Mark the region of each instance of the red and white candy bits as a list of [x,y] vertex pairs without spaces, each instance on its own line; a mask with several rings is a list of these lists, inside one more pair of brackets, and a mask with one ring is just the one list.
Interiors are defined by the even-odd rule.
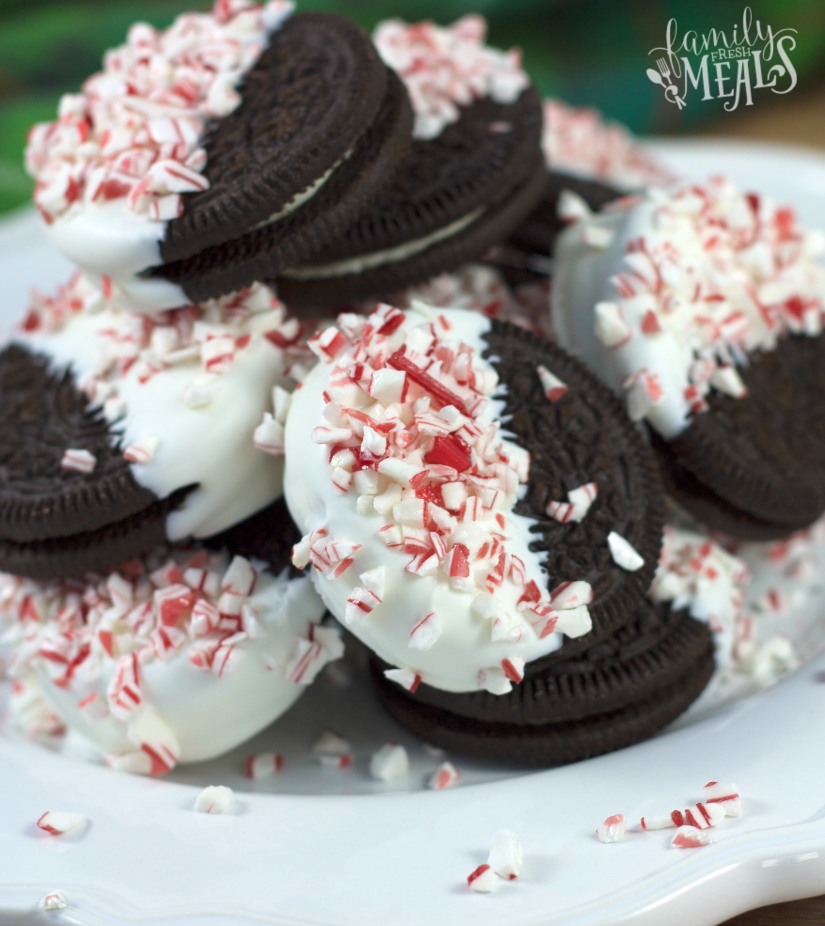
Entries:
[[55,890],[44,896],[38,903],[38,908],[44,910],[57,910],[67,908],[69,905],[65,897],[61,891]]
[[409,774],[409,760],[407,752],[403,746],[393,743],[388,743],[375,752],[370,759],[369,769],[373,778],[387,782],[402,778]]
[[226,786],[208,786],[201,791],[195,801],[193,809],[197,812],[212,814],[233,814],[238,812],[239,808],[238,802],[232,789]]
[[445,761],[435,769],[428,782],[429,789],[440,790],[455,787],[459,784],[461,776],[460,773],[451,762]]
[[42,830],[52,835],[59,836],[69,834],[73,836],[78,836],[85,830],[89,822],[88,818],[83,815],[75,813],[54,811],[47,811],[37,820],[37,826]]
[[249,778],[257,780],[272,777],[282,771],[284,763],[283,756],[277,753],[264,753],[248,756],[246,760],[246,773]]
[[467,882],[470,889],[477,892],[488,893],[495,891],[506,881],[512,881],[520,876],[523,865],[523,853],[520,838],[514,831],[505,829],[493,833],[492,844],[487,863],[481,865],[468,876]]
[[697,848],[705,846],[712,842],[712,837],[709,831],[700,829],[689,825],[683,825],[678,828],[671,841],[671,846],[678,848]]
[[485,863],[479,866],[468,876],[467,883],[470,889],[476,892],[483,893],[490,893],[495,891],[501,886],[502,881],[493,870],[490,865]]
[[93,471],[97,463],[97,459],[90,451],[83,449],[69,448],[64,453],[61,463],[61,469],[68,471],[77,472],[83,474],[88,474]]
[[466,15],[449,27],[442,28],[429,21],[408,25],[397,19],[381,22],[375,30],[373,40],[383,60],[399,74],[407,87],[415,114],[414,137],[422,139],[434,138],[449,124],[456,122],[460,115],[460,107],[469,105],[477,98],[488,96],[500,103],[513,103],[530,82],[521,65],[521,53],[516,49],[502,52],[484,45],[487,27],[483,16]]
[[705,785],[703,789],[706,804],[710,807],[715,806],[721,807],[728,817],[737,817],[741,815],[741,803],[737,786],[733,783],[724,783],[713,781]]
[[126,44],[106,52],[103,71],[86,79],[81,92],[62,96],[57,121],[35,125],[29,133],[25,166],[36,181],[34,201],[49,224],[75,204],[100,204],[121,199],[130,210],[156,220],[170,220],[181,214],[181,194],[208,189],[209,183],[203,172],[207,156],[201,142],[207,120],[227,115],[239,105],[241,99],[235,87],[259,57],[269,33],[291,13],[294,4],[277,0],[261,5],[244,0],[217,0],[211,14],[186,13],[178,17],[170,28],[161,32],[142,22],[130,27]]
[[544,104],[544,128],[542,144],[547,163],[553,170],[584,174],[629,189],[670,183],[674,178],[621,124],[604,121],[598,112],[592,109],[571,107],[557,99],[547,99]]
[[352,745],[345,739],[336,733],[328,730],[323,733],[313,746],[313,751],[323,766],[342,770],[351,767],[353,762]]
[[623,814],[616,814],[606,818],[602,824],[597,829],[597,836],[600,842],[605,843],[613,843],[618,842],[624,839],[626,834],[626,826]]

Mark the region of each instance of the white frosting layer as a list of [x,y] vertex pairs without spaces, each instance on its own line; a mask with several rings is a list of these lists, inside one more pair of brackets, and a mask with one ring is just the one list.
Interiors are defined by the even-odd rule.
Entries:
[[[484,594],[484,578],[469,581],[467,591],[459,591],[447,576],[446,557],[437,573],[423,576],[406,570],[416,558],[402,546],[389,548],[378,530],[396,524],[393,514],[361,513],[356,490],[343,493],[332,483],[328,444],[311,440],[313,429],[328,422],[324,394],[337,367],[319,363],[294,395],[286,427],[287,466],[284,491],[294,520],[310,537],[301,542],[305,547],[322,530],[329,541],[339,542],[338,552],[328,547],[329,556],[351,555],[353,563],[336,577],[336,568],[312,572],[318,590],[331,612],[344,621],[351,615],[347,600],[373,588],[381,602],[367,601],[370,611],[348,622],[349,629],[386,661],[407,671],[411,683],[415,674],[432,686],[451,691],[469,691],[484,687],[502,694],[511,687],[501,668],[504,659],[517,666],[555,650],[562,643],[558,631],[539,636],[542,628],[535,615],[518,607],[525,585],[532,581],[545,590],[547,582],[539,555],[529,550],[531,520],[512,513],[513,495],[504,507],[481,513],[477,522],[454,525],[448,532],[448,543],[455,542],[462,530],[477,526],[508,536],[503,549],[523,562],[525,573],[522,585],[507,579],[490,594]],[[436,310],[417,303],[385,341],[387,355],[417,338],[420,327],[443,317],[449,326],[449,344],[461,342],[473,348],[473,368],[494,375],[493,367],[479,355],[487,346],[483,338],[491,323],[478,313],[453,309]],[[499,421],[504,402],[493,398],[474,421],[481,428]],[[430,630],[436,639],[422,631],[415,639],[410,635],[423,617],[434,612],[437,618]],[[496,619],[511,629],[498,640],[491,630]],[[525,453],[506,438],[501,444],[503,454]],[[377,583],[366,574],[384,570]],[[366,324],[381,325],[374,315]]]
[[291,279],[304,280],[326,279],[341,276],[352,275],[401,261],[419,253],[437,242],[451,237],[462,231],[483,214],[486,207],[480,206],[455,221],[420,238],[410,240],[394,247],[340,260],[326,264],[312,265],[282,271],[281,275]]
[[764,198],[741,194],[727,181],[717,178],[702,186],[649,191],[642,199],[624,201],[572,225],[558,238],[552,299],[553,325],[561,345],[580,357],[615,392],[627,391],[628,411],[633,419],[645,418],[667,440],[686,428],[691,416],[708,408],[704,398],[712,387],[738,398],[746,393],[736,367],[747,363],[749,352],[774,348],[778,337],[789,332],[819,335],[825,311],[825,271],[815,258],[823,250],[823,236],[800,229],[790,208],[778,208]]
[[[123,604],[108,592],[106,581],[45,585],[4,577],[2,615],[11,621],[17,644],[12,656],[12,673],[24,679],[33,670],[40,683],[41,692],[59,718],[127,770],[161,773],[176,764],[206,760],[232,749],[268,725],[294,703],[325,663],[343,653],[336,631],[316,628],[325,611],[308,578],[291,579],[271,575],[260,562],[251,562],[257,572],[252,593],[244,595],[236,617],[220,615],[221,625],[211,629],[189,600],[179,620],[161,619],[151,600],[170,588],[192,595],[186,583],[153,589],[157,580],[136,589],[135,600],[147,602],[148,615],[131,602]],[[200,593],[199,602],[213,607],[215,621],[226,597],[217,584],[212,594]],[[227,557],[211,555],[205,566],[227,579]],[[71,617],[82,597],[87,612],[83,618]],[[235,558],[236,573],[249,573],[247,561]],[[115,573],[120,585],[128,589],[128,580]],[[147,761],[153,752],[161,764]],[[176,554],[179,561],[192,554]],[[131,755],[131,762],[116,759]]]
[[[38,330],[18,335],[29,349],[47,354],[55,371],[71,366],[78,384],[102,402],[113,401],[114,429],[124,450],[132,445],[157,444],[148,462],[130,462],[135,479],[161,499],[182,486],[198,483],[199,487],[189,494],[181,507],[167,515],[166,530],[170,541],[210,536],[250,516],[281,495],[283,462],[253,446],[254,431],[271,407],[273,387],[292,388],[286,374],[287,353],[262,334],[270,315],[279,316],[270,324],[283,323],[283,310],[251,314],[237,326],[222,326],[229,334],[232,359],[218,374],[205,371],[202,359],[204,344],[195,344],[192,358],[173,363],[129,343],[131,313],[99,300],[92,307],[66,315],[56,330]],[[132,364],[112,367],[113,359],[125,347],[131,349]],[[246,345],[237,350],[237,338],[249,335]],[[214,321],[229,320],[217,310]],[[271,293],[259,306],[271,306]],[[202,310],[185,310],[207,318]],[[173,328],[166,318],[165,333]],[[110,335],[121,331],[120,339]]]

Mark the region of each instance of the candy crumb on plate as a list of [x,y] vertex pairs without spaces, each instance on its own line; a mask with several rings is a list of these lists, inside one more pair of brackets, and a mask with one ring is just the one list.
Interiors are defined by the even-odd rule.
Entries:
[[210,814],[233,814],[238,812],[239,806],[233,790],[226,786],[208,786],[201,791],[195,801],[194,811]]

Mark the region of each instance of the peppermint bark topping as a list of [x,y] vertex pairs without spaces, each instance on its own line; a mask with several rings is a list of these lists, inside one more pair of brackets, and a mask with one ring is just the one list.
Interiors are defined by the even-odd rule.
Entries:
[[36,181],[35,202],[48,224],[66,212],[75,203],[100,203],[121,198],[129,210],[155,220],[170,220],[181,214],[181,193],[203,191],[210,186],[203,174],[207,152],[200,146],[207,120],[228,115],[241,101],[235,87],[260,56],[269,34],[293,11],[292,2],[273,0],[263,5],[247,0],[217,0],[210,14],[185,13],[162,33],[144,22],[131,26],[126,43],[105,53],[103,70],[87,79],[80,93],[62,96],[57,121],[35,125],[30,132],[26,154],[26,168]]
[[521,65],[521,55],[518,49],[502,52],[484,45],[487,28],[484,18],[477,15],[466,15],[447,28],[442,28],[429,21],[408,25],[397,19],[381,22],[376,29],[372,40],[385,63],[395,70],[406,84],[415,114],[414,137],[420,139],[434,139],[447,126],[460,118],[460,107],[470,105],[474,99],[488,96],[498,103],[513,103],[530,82]]

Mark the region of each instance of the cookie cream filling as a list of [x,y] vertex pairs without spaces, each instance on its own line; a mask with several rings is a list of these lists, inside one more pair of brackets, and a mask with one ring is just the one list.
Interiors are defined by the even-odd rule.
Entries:
[[485,45],[487,27],[485,19],[478,15],[466,15],[445,29],[429,21],[409,25],[398,19],[384,21],[377,26],[373,35],[374,44],[385,63],[396,71],[407,87],[415,116],[413,135],[417,139],[427,140],[437,137],[447,125],[459,120],[461,107],[470,105],[475,99],[487,96],[502,104],[512,104],[529,85],[529,78],[521,66],[521,55],[518,48],[503,52]]
[[310,265],[281,271],[281,276],[297,280],[318,280],[357,274],[404,260],[419,253],[434,244],[458,234],[479,218],[486,210],[486,206],[479,206],[466,215],[426,236],[408,241],[394,247],[321,265]]
[[382,304],[370,318],[346,314],[309,343],[323,359],[294,394],[287,421],[285,495],[293,518],[306,535],[294,550],[293,561],[299,568],[311,564],[316,587],[330,610],[384,660],[395,666],[389,677],[412,689],[421,681],[445,690],[504,693],[522,678],[524,663],[559,648],[562,632],[575,637],[590,630],[590,586],[583,582],[565,583],[549,593],[540,555],[530,550],[532,520],[516,514],[512,509],[527,487],[529,454],[502,433],[502,392],[494,366],[483,357],[490,321],[478,313],[454,309],[437,309],[416,302],[406,313]]
[[765,197],[741,193],[725,178],[714,178],[703,185],[681,186],[666,190],[653,188],[640,198],[622,200],[568,228],[558,239],[552,297],[554,327],[561,345],[577,355],[613,389],[627,394],[629,415],[636,420],[644,418],[667,440],[688,426],[691,416],[707,409],[705,398],[712,388],[738,398],[746,393],[739,371],[753,352],[773,349],[779,337],[790,333],[817,336],[822,332],[825,313],[825,267],[816,259],[825,249],[825,235],[801,228],[791,208],[778,207]]
[[168,221],[182,214],[182,194],[207,190],[210,184],[203,173],[207,154],[201,145],[207,121],[230,114],[242,101],[236,87],[258,59],[270,35],[292,13],[293,3],[273,0],[263,5],[246,0],[216,0],[211,14],[184,13],[164,32],[140,22],[130,28],[126,44],[106,52],[103,70],[87,79],[80,93],[62,97],[56,121],[35,125],[29,134],[25,164],[36,182],[34,200],[44,219],[49,237],[66,256],[93,274],[106,274],[145,310],[156,311],[187,304],[179,288],[162,281],[137,279],[136,273],[161,263],[160,246]]
[[569,106],[560,100],[551,98],[544,101],[542,146],[548,168],[584,178],[603,181],[625,190],[631,190],[670,183],[677,179],[645,149],[623,125],[603,120],[599,113],[593,109]]
[[17,337],[30,350],[47,355],[55,372],[71,367],[78,386],[104,413],[137,481],[162,499],[183,485],[198,484],[180,508],[167,515],[166,532],[170,541],[209,536],[245,519],[281,496],[283,463],[254,446],[255,429],[272,406],[273,388],[291,389],[288,373],[295,354],[302,356],[298,343],[301,329],[268,288],[258,285],[235,295],[151,317],[138,315],[114,305],[79,273],[54,297],[36,297]]
[[110,574],[54,583],[40,583],[9,576],[0,576],[0,622],[7,624],[7,636],[14,644],[9,673],[24,686],[33,673],[50,708],[68,726],[96,745],[116,768],[148,774],[162,774],[180,763],[200,761],[223,754],[264,728],[293,704],[327,662],[344,652],[337,630],[318,626],[325,609],[307,578],[289,579],[287,571],[276,577],[262,563],[194,548],[137,559]]

